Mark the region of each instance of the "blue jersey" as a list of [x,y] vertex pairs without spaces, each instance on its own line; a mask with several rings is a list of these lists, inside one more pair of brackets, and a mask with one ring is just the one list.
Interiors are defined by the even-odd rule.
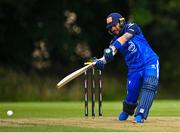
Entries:
[[[151,48],[144,36],[142,32],[140,27],[137,24],[133,23],[126,23],[122,32],[122,34],[127,33],[129,33],[133,35],[134,36],[125,43],[126,44],[121,45],[117,45],[117,43],[112,43],[111,45],[115,46],[119,53],[121,53],[124,57],[126,63],[130,72],[133,71],[138,71],[143,69],[147,66],[153,63],[159,59],[159,58],[156,54]],[[120,37],[121,36],[114,36],[113,40],[115,41],[116,39]]]

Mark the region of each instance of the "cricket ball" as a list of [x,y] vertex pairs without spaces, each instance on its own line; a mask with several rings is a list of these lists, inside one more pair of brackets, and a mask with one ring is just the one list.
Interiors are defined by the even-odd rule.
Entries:
[[8,110],[7,113],[8,116],[12,116],[13,115],[13,111],[12,110]]

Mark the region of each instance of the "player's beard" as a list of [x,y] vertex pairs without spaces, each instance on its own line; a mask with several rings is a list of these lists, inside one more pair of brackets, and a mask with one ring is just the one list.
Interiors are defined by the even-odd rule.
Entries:
[[116,30],[112,32],[114,33],[112,34],[119,35],[120,31],[119,33],[119,30]]
[[116,29],[118,30],[114,30],[112,33],[115,35],[119,35],[117,36],[121,35],[121,29]]
[[116,28],[113,32],[114,35],[118,35],[118,37],[121,33],[121,29],[122,31],[121,27],[117,27],[119,28]]

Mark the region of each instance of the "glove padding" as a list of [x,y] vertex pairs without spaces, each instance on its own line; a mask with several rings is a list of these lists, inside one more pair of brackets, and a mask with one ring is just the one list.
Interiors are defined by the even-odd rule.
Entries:
[[107,48],[105,49],[104,50],[104,55],[102,56],[104,56],[106,61],[108,62],[112,60],[113,60],[114,56],[113,57],[113,52],[112,48]]
[[93,62],[96,62],[95,67],[99,70],[104,70],[104,66],[105,66],[103,61],[98,59],[95,57],[93,57]]

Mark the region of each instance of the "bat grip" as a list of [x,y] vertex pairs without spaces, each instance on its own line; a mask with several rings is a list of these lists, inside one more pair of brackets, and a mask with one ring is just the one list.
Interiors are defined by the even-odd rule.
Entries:
[[[102,60],[104,63],[105,65],[107,62],[104,56],[102,57],[98,60]],[[115,49],[113,52],[113,56],[116,54]]]
[[103,57],[98,60],[104,61],[103,62],[105,65],[107,62],[104,56]]

